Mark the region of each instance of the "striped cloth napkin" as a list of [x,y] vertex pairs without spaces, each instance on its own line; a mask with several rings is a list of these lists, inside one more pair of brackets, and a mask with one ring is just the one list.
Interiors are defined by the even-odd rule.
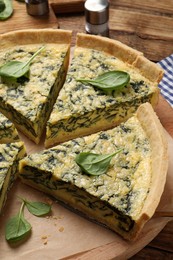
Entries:
[[164,69],[164,75],[162,80],[159,84],[159,88],[161,89],[161,93],[164,97],[170,104],[173,108],[173,54],[168,57],[164,59],[157,63]]

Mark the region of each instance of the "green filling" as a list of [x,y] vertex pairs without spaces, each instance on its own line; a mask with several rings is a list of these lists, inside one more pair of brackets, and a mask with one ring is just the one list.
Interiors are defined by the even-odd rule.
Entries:
[[[133,228],[134,222],[128,215],[123,214],[118,210],[107,203],[87,193],[84,189],[80,189],[72,184],[53,178],[51,172],[42,171],[30,166],[25,166],[23,169],[24,174],[19,175],[26,180],[30,180],[38,185],[44,186],[50,194],[52,190],[56,191],[57,197],[60,201],[64,202],[80,211],[81,207],[83,212],[87,215],[87,213],[91,214],[90,216],[94,218],[94,215],[96,211],[100,218],[105,218],[107,223],[110,219],[114,222],[114,225],[119,227],[122,231],[129,232]],[[63,198],[63,193],[65,195]]]

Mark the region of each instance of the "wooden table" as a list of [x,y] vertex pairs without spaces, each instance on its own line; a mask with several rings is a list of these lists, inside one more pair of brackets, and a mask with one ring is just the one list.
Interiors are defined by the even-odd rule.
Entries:
[[[110,0],[110,37],[121,41],[138,50],[143,52],[146,57],[156,62],[173,53],[173,7],[172,0],[148,0],[144,1],[136,0],[131,1],[129,0]],[[73,45],[76,32],[85,32],[84,3],[86,1],[80,0],[74,0],[70,1],[66,0],[50,0],[50,11],[49,16],[44,17],[32,17],[26,14],[25,4],[13,1],[14,7],[14,12],[13,17],[3,23],[4,27],[0,25],[0,33],[4,33],[15,29],[34,28],[45,28],[49,27],[54,28],[68,29],[73,30]],[[130,259],[136,260],[134,259],[173,259],[173,221],[168,224],[152,242],[142,250]],[[156,111],[163,125],[170,135],[173,137],[173,110],[165,100],[161,96]],[[83,255],[80,253],[79,258]]]

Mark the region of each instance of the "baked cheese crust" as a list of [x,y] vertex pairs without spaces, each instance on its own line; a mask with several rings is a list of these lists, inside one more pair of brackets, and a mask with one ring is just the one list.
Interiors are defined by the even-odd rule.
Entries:
[[20,130],[32,140],[36,143],[39,143],[42,134],[54,103],[57,97],[58,93],[64,82],[69,60],[69,50],[71,39],[71,32],[60,30],[47,29],[43,30],[24,30],[8,33],[0,36],[0,66],[1,66],[8,61],[17,60],[23,62],[28,61],[31,56],[42,46],[46,47],[34,58],[30,67],[30,72],[29,79],[19,78],[16,83],[4,82],[1,77],[0,86],[0,111],[10,119],[16,126]]
[[[168,164],[167,153],[167,144],[164,136],[162,127],[150,104],[146,103],[139,107],[136,114],[125,122],[113,129],[101,132],[69,141],[62,144],[39,153],[29,155],[20,161],[20,177],[23,182],[49,194],[73,207],[92,219],[104,224],[125,238],[129,240],[135,239],[144,225],[153,215],[158,204],[164,188]],[[120,148],[124,149],[111,160],[111,164],[106,174],[94,176],[84,174],[80,168],[75,162],[75,156],[81,152],[90,152],[102,154],[109,154],[114,152]]]
[[[155,64],[143,57],[141,53],[130,48],[117,41],[102,37],[83,34],[78,34],[77,38],[77,42],[70,68],[69,69],[64,86],[60,92],[50,117],[48,121],[47,126],[45,146],[48,147],[77,137],[87,135],[102,130],[111,128],[128,119],[137,109],[141,103],[150,102],[154,107],[157,103],[159,91],[157,86],[162,76],[162,70]],[[130,73],[130,83],[122,90],[113,91],[112,95],[107,95],[101,90],[97,89],[90,85],[77,82],[77,79],[92,79],[103,73],[112,70],[122,70]]]

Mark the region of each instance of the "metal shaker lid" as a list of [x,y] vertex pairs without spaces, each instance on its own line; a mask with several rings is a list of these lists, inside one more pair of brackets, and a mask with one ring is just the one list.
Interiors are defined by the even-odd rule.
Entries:
[[109,2],[106,0],[87,0],[85,3],[84,8],[85,6],[85,12],[86,22],[90,23],[91,24],[97,25],[102,24],[107,22],[109,18]]

